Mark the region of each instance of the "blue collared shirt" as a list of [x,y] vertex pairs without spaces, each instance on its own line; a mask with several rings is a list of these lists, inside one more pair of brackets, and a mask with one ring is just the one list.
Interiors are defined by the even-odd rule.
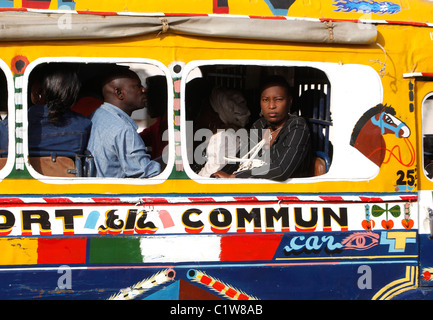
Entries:
[[92,124],[92,128],[88,144],[88,149],[94,157],[97,173],[97,177],[113,177],[124,178],[128,177],[143,178],[155,176],[161,172],[160,163],[150,160],[150,155],[146,153],[146,148],[144,143],[137,131],[138,127],[132,118],[119,108],[111,104],[104,102],[90,117]]

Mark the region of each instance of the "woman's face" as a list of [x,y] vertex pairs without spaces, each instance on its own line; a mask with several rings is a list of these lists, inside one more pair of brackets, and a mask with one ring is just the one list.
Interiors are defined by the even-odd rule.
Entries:
[[287,120],[289,111],[290,111],[291,99],[284,87],[277,85],[271,85],[263,90],[261,94],[261,98],[260,102],[261,106],[261,110],[264,117],[268,122],[274,125],[278,125],[282,124]]

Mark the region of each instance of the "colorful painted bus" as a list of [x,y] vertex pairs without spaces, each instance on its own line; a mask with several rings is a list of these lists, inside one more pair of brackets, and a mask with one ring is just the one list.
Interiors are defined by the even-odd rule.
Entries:
[[[373,299],[430,299],[433,282],[433,164],[431,116],[433,112],[433,2],[425,0],[321,0],[191,0],[185,1],[1,0],[0,5],[0,106],[2,122],[7,123],[8,133],[0,138],[8,144],[1,154],[0,187],[0,299],[178,300]],[[81,82],[81,108],[89,112],[97,97],[95,77],[114,65],[127,66],[138,74],[143,84],[151,77],[161,77],[167,91],[159,96],[165,101],[164,168],[155,178],[99,178],[94,175],[92,155],[55,152],[37,155],[29,149],[29,140],[38,134],[29,130],[29,80],[40,65],[76,69]],[[294,90],[293,111],[308,122],[314,147],[310,174],[281,181],[262,179],[217,179],[198,175],[196,156],[205,149],[206,137],[195,128],[210,88],[218,86],[242,92],[254,121],[259,117],[259,85],[264,76],[282,75]],[[131,114],[141,131],[157,121],[144,109]]]

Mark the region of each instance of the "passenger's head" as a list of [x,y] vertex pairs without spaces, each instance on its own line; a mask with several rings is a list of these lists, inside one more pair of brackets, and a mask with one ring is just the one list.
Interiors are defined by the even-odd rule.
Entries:
[[109,71],[109,72],[104,78],[102,84],[102,90],[104,101],[115,105],[129,115],[131,115],[133,111],[141,109],[145,107],[147,97],[145,88],[142,86],[141,81],[137,74],[128,68],[126,67],[117,67]]
[[49,110],[49,119],[51,122],[56,123],[62,120],[64,112],[71,108],[71,107],[76,101],[80,88],[80,82],[77,74],[73,66],[63,65],[61,66],[53,64],[55,65],[48,65],[43,72],[42,93],[45,99],[45,103]]
[[208,105],[209,98],[211,91],[212,87],[208,80],[204,78],[199,77],[191,80],[186,84],[185,100],[186,106],[186,114],[187,120],[196,120],[202,109],[204,105]]
[[45,99],[42,87],[42,85],[44,77],[43,71],[44,69],[44,65],[40,66],[37,66],[34,70],[33,69],[29,76],[29,95],[30,99],[29,104],[36,105],[44,105],[45,103]]
[[164,115],[167,109],[167,100],[168,96],[167,87],[167,81],[166,77],[161,75],[149,77],[146,79],[147,91],[147,104],[149,116],[153,118],[160,117]]
[[210,104],[212,108],[218,115],[222,122],[227,126],[238,128],[245,127],[249,120],[250,112],[247,106],[246,101],[244,97],[239,91],[217,87],[212,90],[210,98]]
[[274,76],[270,78],[262,85],[260,93],[260,100],[261,112],[263,116],[271,125],[276,126],[283,124],[287,120],[289,116],[292,99],[291,91],[289,86],[287,82],[283,77],[278,76]]

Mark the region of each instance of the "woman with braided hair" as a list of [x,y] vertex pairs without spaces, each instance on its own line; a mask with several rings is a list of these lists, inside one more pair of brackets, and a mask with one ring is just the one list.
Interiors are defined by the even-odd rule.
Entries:
[[77,74],[72,66],[64,65],[49,64],[38,68],[33,71],[29,78],[31,100],[33,104],[28,111],[28,121],[29,151],[61,152],[64,151],[78,154],[82,154],[86,149],[91,126],[91,121],[85,117],[71,110],[70,109],[76,100],[80,87],[80,83]]

